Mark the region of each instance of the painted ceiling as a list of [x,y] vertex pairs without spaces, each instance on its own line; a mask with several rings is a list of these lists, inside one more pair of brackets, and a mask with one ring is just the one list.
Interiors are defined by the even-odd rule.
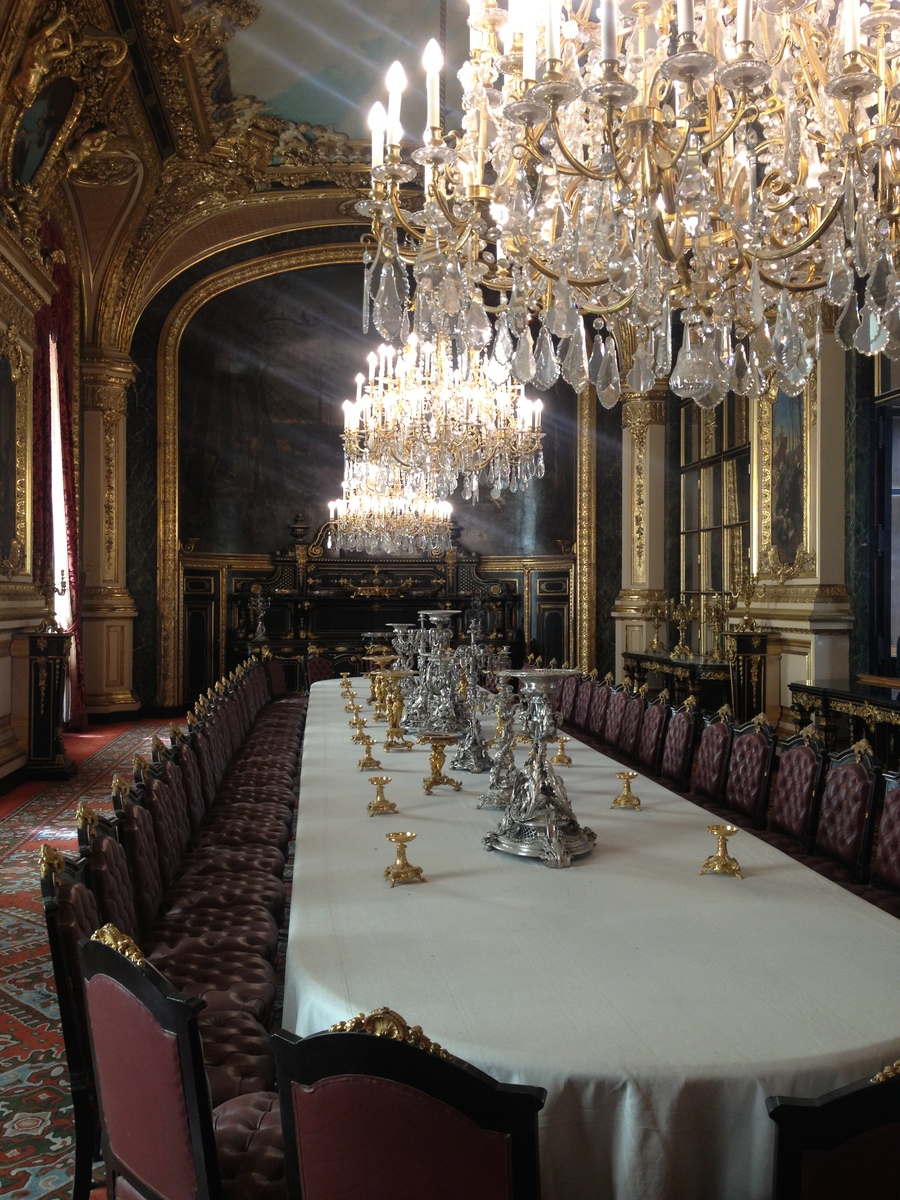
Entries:
[[[386,103],[385,74],[393,60],[401,61],[409,81],[401,112],[406,138],[418,142],[425,124],[424,72],[421,66],[422,51],[430,37],[440,41],[441,0],[323,0],[318,5],[309,1],[259,0],[260,16],[227,44],[232,92],[266,101],[266,111],[292,122],[325,125],[356,139],[368,138],[367,114],[377,100]],[[446,0],[450,68],[446,80],[446,102],[451,113],[459,110],[460,89],[455,75],[468,53],[468,0]]]

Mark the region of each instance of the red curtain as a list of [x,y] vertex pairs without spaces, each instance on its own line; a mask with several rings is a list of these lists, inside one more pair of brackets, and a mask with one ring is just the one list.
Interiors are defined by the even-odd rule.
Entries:
[[[53,561],[53,522],[51,498],[52,459],[51,444],[50,338],[56,341],[67,547],[67,585],[72,613],[72,653],[70,659],[70,697],[68,729],[77,730],[86,728],[87,720],[82,652],[81,613],[82,596],[76,496],[74,429],[75,404],[74,369],[73,287],[70,270],[65,260],[53,263],[52,276],[55,292],[50,303],[37,313],[33,398],[33,474],[34,554],[37,583],[57,582],[49,579],[50,565]],[[64,249],[55,226],[47,222],[41,230],[41,243],[47,251]]]

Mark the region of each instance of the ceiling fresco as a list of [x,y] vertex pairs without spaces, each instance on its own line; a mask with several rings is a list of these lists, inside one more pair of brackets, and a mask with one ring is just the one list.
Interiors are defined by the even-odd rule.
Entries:
[[[285,0],[261,0],[259,17],[246,28],[236,32],[227,47],[232,92],[266,101],[266,111],[291,122],[329,125],[355,139],[368,138],[367,115],[375,101],[386,103],[385,72],[395,59],[403,63],[409,82],[401,110],[406,139],[418,142],[425,124],[424,72],[420,61],[428,39],[440,40],[441,0],[328,0],[320,5],[290,3]],[[451,114],[460,111],[460,88],[454,74],[468,55],[467,0],[446,0],[451,75],[446,81],[446,101]]]

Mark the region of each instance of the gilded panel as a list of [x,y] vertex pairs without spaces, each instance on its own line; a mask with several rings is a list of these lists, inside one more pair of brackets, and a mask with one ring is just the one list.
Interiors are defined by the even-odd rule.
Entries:
[[10,325],[0,343],[0,577],[10,582],[22,583],[31,581],[31,516],[29,467],[31,456],[31,358],[24,353],[16,327]]
[[803,392],[792,397],[773,386],[759,401],[758,416],[760,503],[759,574],[771,576],[781,584],[797,578],[814,576],[816,569],[815,552],[809,547],[811,502],[810,491],[810,460],[817,380],[817,367]]

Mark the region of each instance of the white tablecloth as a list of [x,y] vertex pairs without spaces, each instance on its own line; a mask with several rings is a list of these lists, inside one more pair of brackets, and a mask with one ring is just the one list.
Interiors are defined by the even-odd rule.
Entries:
[[[900,923],[743,831],[729,843],[745,879],[699,874],[700,865],[716,844],[705,828],[715,818],[648,779],[634,782],[644,811],[609,810],[620,787],[614,762],[572,740],[567,747],[575,765],[560,770],[578,819],[598,833],[595,851],[565,871],[482,848],[481,836],[495,826],[498,813],[474,807],[488,777],[454,772],[464,789],[423,794],[428,750],[373,752],[393,779],[386,790],[403,815],[369,818],[365,808],[376,792],[360,771],[337,680],[314,685],[305,737],[288,951],[284,1025],[304,1035],[384,1003],[453,1052],[504,1081],[544,1086],[549,1093],[541,1121],[543,1200],[764,1200],[770,1193],[774,1128],[764,1109],[768,1093],[814,1095],[870,1074],[900,1055]],[[385,831],[416,830],[408,860],[424,869],[428,883],[390,888],[381,875],[394,856]]]

